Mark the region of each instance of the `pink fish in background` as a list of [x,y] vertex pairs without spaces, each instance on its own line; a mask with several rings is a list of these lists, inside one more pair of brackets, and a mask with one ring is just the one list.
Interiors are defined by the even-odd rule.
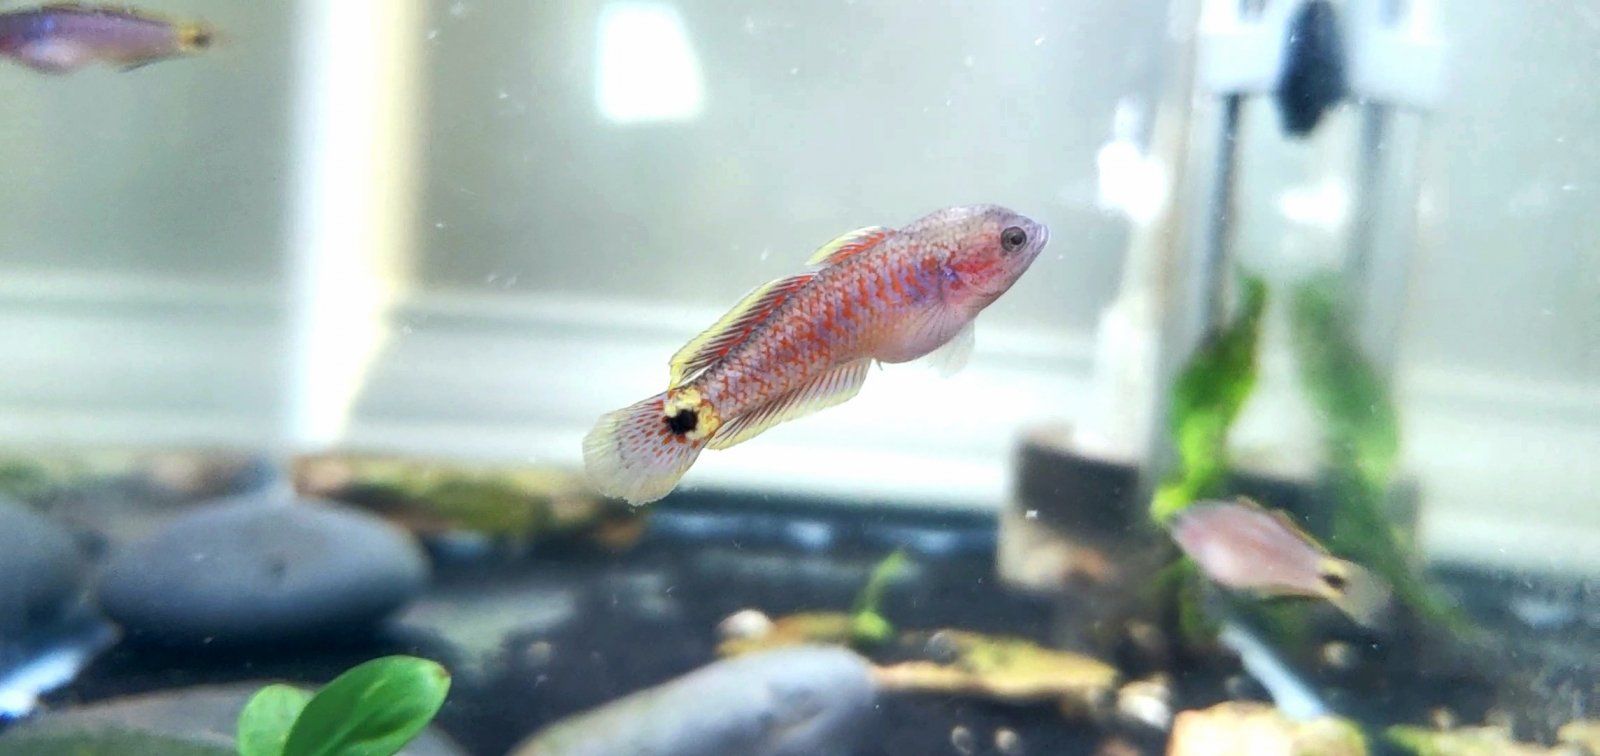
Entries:
[[94,63],[102,63],[128,69],[169,58],[197,53],[211,46],[217,37],[213,29],[201,23],[172,21],[130,9],[69,4],[54,4],[35,9],[0,13],[0,54],[43,73],[59,74],[72,72]]
[[1390,591],[1382,579],[1356,564],[1330,555],[1323,546],[1293,523],[1282,511],[1269,511],[1244,497],[1233,502],[1215,501],[1196,502],[1175,515],[1170,526],[1172,537],[1186,554],[1196,562],[1209,579],[1226,588],[1253,592],[1266,596],[1293,596],[1328,600],[1360,624],[1373,627],[1389,604]]
[[667,495],[705,447],[725,450],[776,425],[849,400],[858,392],[873,361],[896,364],[932,354],[949,371],[959,368],[972,348],[974,317],[1017,282],[1049,240],[1046,226],[999,206],[981,205],[949,208],[932,213],[899,230],[871,226],[851,232],[822,247],[808,262],[812,270],[770,282],[752,291],[724,317],[673,356],[668,391],[602,417],[584,440],[585,466],[594,485],[606,495],[642,505]]

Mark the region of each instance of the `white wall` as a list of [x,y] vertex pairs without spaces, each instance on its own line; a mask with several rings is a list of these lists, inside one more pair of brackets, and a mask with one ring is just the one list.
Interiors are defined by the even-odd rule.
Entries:
[[291,5],[285,3],[150,1],[139,7],[184,18],[203,17],[228,32],[222,47],[198,60],[165,62],[124,73],[102,68],[68,76],[45,76],[0,59],[0,160],[5,176],[0,189],[0,269],[12,283],[21,278],[80,279],[137,277],[245,285],[275,283],[281,269],[290,148]]

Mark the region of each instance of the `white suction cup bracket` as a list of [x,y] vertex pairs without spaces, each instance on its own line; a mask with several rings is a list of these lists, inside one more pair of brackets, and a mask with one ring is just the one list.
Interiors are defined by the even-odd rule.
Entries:
[[[1436,106],[1444,81],[1444,48],[1435,31],[1435,0],[1347,0],[1336,4],[1346,44],[1348,77],[1351,97],[1359,102],[1376,102],[1423,110]],[[1247,11],[1241,0],[1203,0],[1197,38],[1198,71],[1201,88],[1217,94],[1262,94],[1274,91],[1283,66],[1292,22],[1299,10],[1311,0],[1268,0],[1256,11]],[[1391,7],[1406,6],[1391,13]]]

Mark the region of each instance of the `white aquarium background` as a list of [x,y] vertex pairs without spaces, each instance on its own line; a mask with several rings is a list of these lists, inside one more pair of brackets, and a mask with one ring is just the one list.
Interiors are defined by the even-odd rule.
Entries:
[[[1085,416],[1096,318],[1115,293],[1139,191],[1107,203],[1099,167],[1123,117],[1148,120],[1161,89],[1169,10],[1165,2],[836,2],[753,4],[729,2],[261,2],[211,0],[203,14],[232,35],[214,55],[123,73],[97,71],[59,79],[1,67],[0,188],[0,446],[19,449],[84,445],[346,447],[571,464],[593,417],[661,389],[668,355],[754,284],[796,270],[815,245],[857,225],[902,223],[943,204],[1006,203],[1051,225],[1052,245],[1018,286],[980,319],[974,364],[951,380],[910,365],[875,373],[858,400],[700,461],[685,485],[750,485],[762,490],[969,507],[996,507],[1006,494],[1009,457],[1020,429]],[[1420,238],[1406,297],[1398,376],[1409,465],[1424,485],[1423,538],[1432,557],[1562,571],[1600,571],[1600,306],[1599,141],[1600,5],[1445,2],[1436,24],[1449,51],[1445,97],[1424,132]]]

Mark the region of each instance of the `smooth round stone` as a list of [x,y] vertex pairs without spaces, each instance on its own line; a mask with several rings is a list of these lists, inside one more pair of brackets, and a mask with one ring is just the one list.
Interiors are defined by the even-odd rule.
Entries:
[[[128,756],[187,756],[191,754],[236,754],[235,735],[240,711],[255,692],[273,680],[213,686],[198,686],[116,698],[74,708],[57,709],[19,725],[0,736],[0,755],[21,754],[112,753]],[[429,726],[400,752],[400,756],[458,756],[464,752],[437,728]]]
[[375,516],[329,503],[276,494],[221,501],[178,517],[150,538],[132,545],[109,560],[98,588],[99,603],[108,615],[138,637],[176,644],[202,643],[237,644],[301,640],[327,633],[344,636],[377,622],[416,596],[426,583],[428,569],[422,551],[409,534]]
[[12,638],[35,626],[45,624],[57,618],[66,604],[77,596],[83,573],[82,558],[74,540],[66,530],[24,506],[0,497],[0,575],[4,576],[0,581],[0,638]]
[[804,646],[755,653],[715,662],[683,676],[553,724],[514,749],[513,756],[609,756],[617,754],[650,754],[654,756],[694,756],[700,754],[743,754],[747,756],[794,756],[848,753],[874,711],[875,693],[870,667],[864,659],[843,647]]

